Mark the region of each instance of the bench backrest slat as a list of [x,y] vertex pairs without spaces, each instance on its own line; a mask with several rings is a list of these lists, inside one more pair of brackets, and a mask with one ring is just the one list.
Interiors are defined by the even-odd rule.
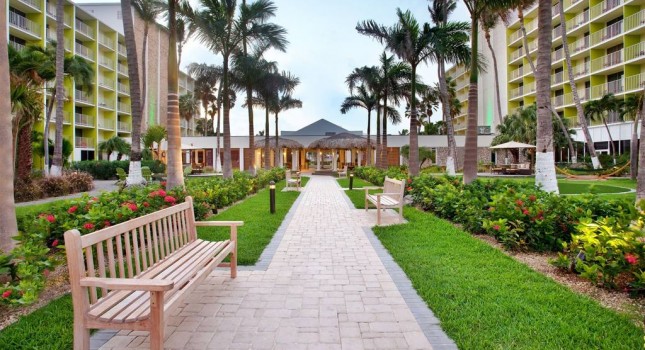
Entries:
[[392,179],[388,177],[386,177],[384,181],[383,192],[386,193],[395,193],[399,194],[399,198],[396,199],[401,200],[402,200],[404,191],[404,182],[400,180]]
[[[76,276],[70,272],[70,281],[75,298],[84,298],[89,305],[94,304],[110,292],[102,288],[89,288],[84,296],[79,284],[80,277],[94,277],[132,278],[142,273],[178,249],[191,242],[197,238],[195,228],[192,198],[187,197],[186,202],[116,225],[83,236],[76,230],[72,230],[65,233],[66,246],[71,248],[67,250],[68,264],[77,264],[74,270],[78,271]],[[79,247],[76,251],[73,247]]]

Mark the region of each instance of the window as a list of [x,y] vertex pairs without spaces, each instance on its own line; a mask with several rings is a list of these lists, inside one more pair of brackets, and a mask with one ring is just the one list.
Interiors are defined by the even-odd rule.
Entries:
[[94,160],[95,158],[95,151],[93,150],[81,150],[81,161],[90,160]]

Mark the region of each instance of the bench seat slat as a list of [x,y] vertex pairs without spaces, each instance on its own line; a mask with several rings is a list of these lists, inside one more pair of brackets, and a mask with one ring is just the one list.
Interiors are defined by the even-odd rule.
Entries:
[[[387,196],[381,196],[381,205],[384,206],[398,206],[399,202],[399,201],[391,197]],[[375,204],[378,202],[377,196],[375,195],[368,195],[368,199]]]

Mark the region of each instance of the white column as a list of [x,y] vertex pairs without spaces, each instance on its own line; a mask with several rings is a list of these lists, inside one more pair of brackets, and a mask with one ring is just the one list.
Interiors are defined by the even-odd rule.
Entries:
[[292,168],[290,168],[294,171],[297,171],[298,169],[298,162],[299,156],[298,158],[299,152],[299,150],[292,150],[291,153],[291,158]]
[[361,166],[362,162],[362,151],[358,150],[357,157],[358,166]]
[[320,149],[317,149],[316,152],[316,170],[319,171],[321,170],[321,153]]
[[244,157],[244,150],[243,148],[239,148],[240,165],[240,169],[241,171],[245,170]]
[[337,171],[337,160],[336,149],[333,149],[332,152],[333,152],[332,161],[332,169],[333,171]]

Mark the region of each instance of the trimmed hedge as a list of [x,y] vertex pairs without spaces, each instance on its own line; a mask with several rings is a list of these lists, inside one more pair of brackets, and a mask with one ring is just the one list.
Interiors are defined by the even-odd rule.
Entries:
[[[104,180],[117,179],[116,168],[123,168],[127,174],[129,171],[129,160],[119,161],[94,160],[92,161],[82,161],[74,162],[70,165],[72,169],[86,172],[92,175],[93,178],[99,180]],[[153,174],[160,173],[165,173],[166,169],[165,165],[161,162],[157,160],[142,160],[142,166],[148,166]]]

